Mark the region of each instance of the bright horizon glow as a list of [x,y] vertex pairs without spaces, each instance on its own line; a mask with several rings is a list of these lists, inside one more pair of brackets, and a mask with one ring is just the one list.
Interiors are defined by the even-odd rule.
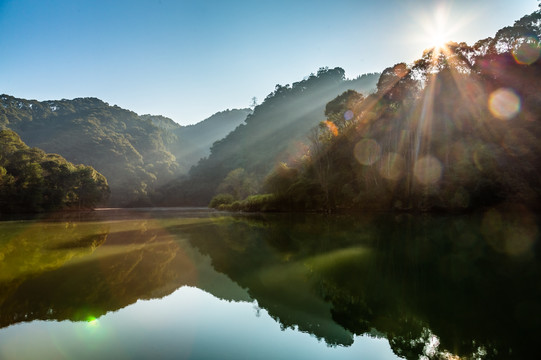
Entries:
[[432,38],[430,42],[434,45],[432,46],[437,49],[437,50],[443,48],[448,41],[443,33],[435,33]]
[[443,7],[443,4],[440,4],[436,10],[434,15],[433,24],[430,37],[431,35],[430,41],[434,47],[438,50],[445,46],[448,41],[451,41],[451,37],[452,33],[449,29],[448,20],[449,15],[448,10]]
[[467,14],[463,14],[459,17],[452,17],[452,11],[450,6],[450,2],[441,2],[436,5],[435,10],[428,12],[423,12],[415,15],[416,21],[420,24],[422,31],[417,37],[419,42],[426,44],[426,49],[434,48],[435,52],[438,53],[444,50],[446,44],[451,41],[455,41],[459,42],[464,40],[454,38],[464,29],[465,29],[480,16],[476,10]]
[[248,107],[254,95],[260,104],[277,84],[286,85],[300,80],[323,67],[342,67],[350,79],[366,73],[379,72],[399,62],[411,63],[422,56],[423,50],[448,41],[465,42],[472,45],[478,40],[494,35],[499,29],[538,9],[537,0],[481,0],[477,1],[465,0],[390,0],[386,2],[339,0],[278,0],[271,2],[248,0],[227,1],[209,0],[120,0],[112,2],[101,0],[52,0],[45,2],[30,0],[0,0],[0,65],[1,93],[27,99],[50,100],[94,97],[140,114],[164,115],[181,124],[196,123],[224,109]]

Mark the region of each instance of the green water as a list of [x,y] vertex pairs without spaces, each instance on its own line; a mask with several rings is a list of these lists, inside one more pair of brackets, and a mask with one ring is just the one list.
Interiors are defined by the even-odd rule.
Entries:
[[475,215],[459,216],[399,215],[233,215],[199,209],[166,209],[102,210],[84,213],[51,215],[39,220],[0,221],[0,359],[184,358],[189,359],[436,359],[445,358],[528,359],[537,353],[535,344],[541,331],[541,273],[539,253],[539,217],[520,208],[509,210],[491,209]]

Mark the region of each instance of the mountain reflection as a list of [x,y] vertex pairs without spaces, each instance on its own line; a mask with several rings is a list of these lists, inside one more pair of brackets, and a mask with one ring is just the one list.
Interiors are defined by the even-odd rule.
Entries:
[[[539,301],[541,293],[536,218],[520,210],[498,212],[502,229],[513,229],[517,239],[504,239],[487,225],[487,213],[474,216],[447,217],[441,216],[384,215],[369,217],[328,217],[315,215],[224,218],[190,233],[192,245],[211,257],[214,267],[248,290],[250,295],[285,327],[291,327],[311,333],[330,344],[350,345],[353,333],[387,337],[395,354],[406,358],[460,356],[488,358],[523,358],[529,354],[541,329]],[[507,251],[514,244],[522,251]],[[499,246],[505,241],[512,241],[506,247]],[[337,324],[348,331],[340,331]]]
[[520,209],[509,211],[493,209],[482,214],[466,216],[390,215],[356,216],[296,215],[235,215],[135,211],[118,216],[94,214],[85,221],[66,219],[52,221],[0,222],[0,327],[35,319],[85,321],[122,308],[141,299],[160,298],[185,285],[198,287],[220,298],[232,301],[257,301],[281,326],[309,333],[331,345],[351,345],[355,334],[387,338],[395,354],[405,358],[439,358],[453,355],[486,358],[527,358],[541,329],[540,299],[541,293],[537,217]]
[[0,328],[22,321],[41,320],[62,320],[85,321],[122,308],[141,299],[161,298],[186,285],[209,288],[214,295],[238,301],[250,301],[249,297],[239,289],[227,287],[227,278],[213,271],[208,260],[168,232],[167,227],[182,227],[200,226],[206,219],[156,219],[146,213],[131,213],[126,217],[112,219],[99,217],[85,222],[57,221],[1,224],[2,234],[0,249],[2,256],[0,286]]

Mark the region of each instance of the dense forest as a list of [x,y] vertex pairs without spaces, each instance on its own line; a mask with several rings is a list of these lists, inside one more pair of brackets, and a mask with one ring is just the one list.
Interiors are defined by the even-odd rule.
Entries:
[[[230,173],[217,189],[219,193],[211,202],[211,206],[224,209],[325,211],[366,210],[462,211],[501,203],[518,203],[538,210],[541,198],[541,146],[538,140],[541,136],[541,48],[538,40],[541,35],[541,9],[520,19],[512,26],[501,29],[494,37],[481,40],[472,46],[462,43],[451,43],[425,51],[422,57],[412,64],[399,63],[384,70],[379,79],[376,92],[367,96],[354,91],[346,91],[325,105],[325,119],[308,136],[308,146],[297,157],[277,159],[281,162],[254,192],[249,186],[253,183],[245,180],[260,164],[270,166],[270,158],[261,158],[260,162],[243,161],[244,157],[253,156],[254,152],[241,149],[239,139],[229,142],[239,146],[237,164],[230,164],[229,169],[249,165],[244,172]],[[270,143],[262,141],[262,145],[269,149]],[[212,149],[220,151],[221,142]]]
[[[0,95],[0,129],[12,129],[29,145],[61,155],[71,162],[87,164],[93,167],[107,178],[111,192],[108,206],[186,205],[195,203],[206,206],[219,184],[233,168],[228,165],[238,167],[234,158],[238,156],[236,145],[230,140],[250,138],[254,141],[241,141],[242,146],[254,156],[246,162],[241,161],[241,166],[251,170],[259,182],[271,170],[276,158],[284,154],[287,147],[296,151],[294,141],[301,139],[307,131],[321,120],[325,103],[345,89],[353,88],[367,93],[375,88],[378,74],[365,75],[354,80],[345,80],[343,69],[320,69],[317,75],[313,74],[290,87],[277,85],[275,89],[260,106],[255,107],[255,115],[250,108],[221,111],[194,125],[182,126],[163,116],[141,115],[106,103],[96,98],[81,98],[70,100],[41,101],[20,99],[7,95]],[[211,169],[217,161],[223,161],[224,168]],[[199,181],[211,167],[206,181]],[[190,167],[197,165],[189,175]],[[266,166],[261,166],[262,161],[268,162]],[[233,130],[235,135],[226,137]]]
[[64,156],[69,162],[89,164],[106,177],[111,190],[110,206],[153,206],[210,205],[219,209],[258,211],[442,210],[460,211],[506,202],[538,208],[541,194],[539,147],[541,102],[541,67],[539,37],[541,33],[541,9],[473,45],[454,43],[426,50],[420,59],[410,64],[400,63],[386,69],[380,74],[367,74],[354,79],[346,79],[344,69],[324,68],[291,85],[280,85],[253,109],[225,110],[196,125],[182,126],[163,116],[139,115],[93,98],[39,102],[2,95],[0,99],[0,129],[13,129],[27,144]]
[[[537,278],[541,269],[535,265],[538,247],[525,247],[511,255],[502,249],[519,248],[506,245],[518,239],[512,236],[507,238],[491,233],[490,240],[483,235],[489,226],[480,214],[442,216],[438,214],[367,214],[326,216],[322,214],[289,214],[285,216],[270,214],[252,214],[240,217],[217,218],[210,226],[187,226],[181,231],[201,253],[209,256],[215,269],[226,275],[249,293],[283,327],[309,333],[333,346],[350,346],[354,341],[353,334],[387,338],[392,351],[403,359],[528,359],[536,350],[532,343],[541,326],[538,303],[541,287]],[[532,228],[536,228],[534,217],[526,211],[508,213],[499,225],[513,230],[515,234],[532,234]],[[438,350],[429,355],[427,350],[434,334],[438,336]]]
[[171,144],[171,150],[174,154],[180,167],[185,170],[183,173],[187,173],[191,166],[196,165],[200,159],[208,156],[213,143],[223,138],[229,133],[244,122],[247,116],[251,113],[251,109],[246,108],[244,109],[237,109],[221,111],[215,114],[203,121],[193,125],[183,126],[177,128],[174,132],[178,139],[177,143]]
[[[224,111],[194,126],[181,126],[169,119],[161,116],[142,115],[114,106],[94,98],[82,98],[71,100],[45,101],[25,100],[2,94],[0,98],[0,129],[6,128],[17,132],[26,143],[49,152],[58,153],[71,162],[87,164],[95,168],[107,178],[111,190],[110,205],[117,206],[150,205],[150,200],[156,188],[185,173],[202,157],[207,155],[211,144],[224,136],[244,121],[250,109]],[[189,138],[195,139],[198,143],[196,147]]]
[[15,132],[3,129],[0,133],[0,214],[14,212],[32,212],[71,209],[87,209],[105,201],[109,195],[109,188],[105,177],[89,166],[72,164],[59,155],[55,154],[47,154],[40,149],[28,147]]
[[291,85],[276,85],[275,90],[247,117],[246,121],[224,138],[213,144],[208,157],[204,158],[190,170],[189,175],[168,184],[160,190],[165,197],[156,199],[157,203],[168,205],[207,205],[216,192],[228,192],[236,199],[241,199],[260,191],[264,179],[278,162],[291,162],[302,157],[308,146],[306,136],[314,126],[325,119],[324,110],[327,102],[346,90],[350,89],[367,94],[375,90],[379,74],[367,74],[354,79],[346,80],[344,70],[340,68],[320,68],[316,74],[312,74],[304,79]]

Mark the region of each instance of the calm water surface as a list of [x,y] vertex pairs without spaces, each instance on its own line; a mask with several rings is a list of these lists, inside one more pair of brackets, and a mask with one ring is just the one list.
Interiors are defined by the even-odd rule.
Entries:
[[466,216],[388,215],[234,215],[199,209],[105,209],[93,212],[50,215],[43,219],[0,221],[0,359],[174,358],[179,359],[443,359],[463,358],[502,359],[535,357],[537,340],[541,330],[541,263],[539,257],[539,217],[520,208],[502,210],[497,208]]

